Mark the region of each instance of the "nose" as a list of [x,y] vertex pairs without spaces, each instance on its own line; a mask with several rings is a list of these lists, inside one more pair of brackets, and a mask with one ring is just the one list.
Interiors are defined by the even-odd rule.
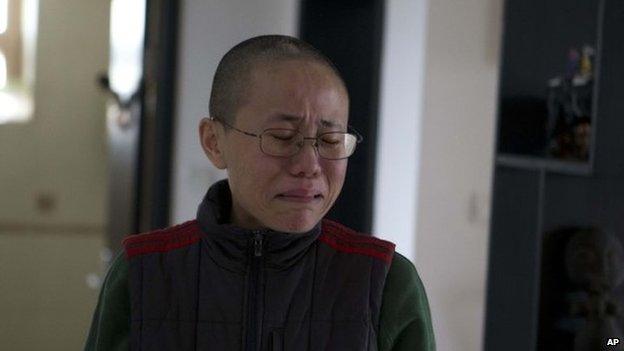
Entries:
[[316,139],[309,138],[303,141],[300,149],[297,154],[296,154],[289,159],[289,171],[292,175],[300,177],[312,178],[318,176],[321,172],[320,158],[316,144]]

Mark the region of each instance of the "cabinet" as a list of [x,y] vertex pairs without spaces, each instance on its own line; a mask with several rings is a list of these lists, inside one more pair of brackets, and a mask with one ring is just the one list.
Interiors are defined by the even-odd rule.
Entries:
[[[543,317],[548,305],[563,296],[545,296],[541,288],[544,279],[549,279],[542,266],[550,260],[550,250],[543,250],[543,243],[550,239],[549,234],[566,227],[594,227],[612,233],[620,242],[624,242],[624,92],[624,0],[591,1],[587,0],[508,0],[505,4],[505,14],[502,59],[499,91],[497,148],[495,160],[489,261],[485,350],[572,350],[573,335],[566,339],[552,339],[553,321]],[[591,57],[591,73],[581,80],[581,63],[575,55],[583,56],[584,46]],[[565,146],[565,141],[557,141],[557,133],[566,129],[573,140]],[[564,104],[571,104],[576,97],[578,106],[570,108]],[[624,299],[624,286],[615,292]],[[563,241],[554,249],[564,250]]]

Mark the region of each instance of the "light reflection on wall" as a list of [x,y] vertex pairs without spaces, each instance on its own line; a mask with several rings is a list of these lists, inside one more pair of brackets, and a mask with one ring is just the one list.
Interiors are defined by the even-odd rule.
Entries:
[[6,32],[8,25],[8,0],[0,0],[0,34],[4,34]]
[[11,122],[19,122],[28,120],[32,113],[32,101],[27,95],[4,92],[0,90],[0,124]]
[[[34,82],[35,68],[35,53],[38,11],[38,0],[12,0],[0,0],[0,35],[13,37],[5,38],[5,42],[13,41],[20,45],[10,46],[0,46],[0,124],[15,122],[24,122],[31,119],[34,107],[32,94]],[[8,68],[13,65],[22,66],[17,74]],[[17,6],[20,11],[12,10],[9,6]],[[20,50],[17,54],[11,50]],[[22,61],[14,62],[9,60]]]
[[3,52],[0,49],[0,90],[2,90],[6,88],[7,82],[7,65],[6,58]]
[[127,102],[138,88],[141,80],[142,73],[143,53],[145,22],[145,0],[113,0],[111,4],[111,17],[110,38],[111,46],[110,55],[109,78],[111,88],[119,97],[122,101]]

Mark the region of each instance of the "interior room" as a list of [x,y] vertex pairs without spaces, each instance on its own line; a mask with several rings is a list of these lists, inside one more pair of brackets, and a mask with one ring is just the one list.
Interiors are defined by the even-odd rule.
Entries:
[[79,1],[0,0],[0,316],[0,350],[84,350],[107,273],[116,257],[124,259],[124,238],[194,220],[208,187],[229,175],[209,161],[198,135],[199,121],[208,116],[211,85],[220,60],[228,50],[244,39],[275,33],[302,39],[326,55],[341,74],[349,95],[349,124],[363,139],[350,159],[341,193],[326,216],[364,235],[389,241],[415,266],[426,293],[437,351],[475,351],[618,350],[624,341],[624,199],[624,118],[624,99],[619,84],[624,81],[624,2],[616,0],[583,1],[491,0],[377,0],[355,1],[269,0],[258,2],[239,0],[131,0]]

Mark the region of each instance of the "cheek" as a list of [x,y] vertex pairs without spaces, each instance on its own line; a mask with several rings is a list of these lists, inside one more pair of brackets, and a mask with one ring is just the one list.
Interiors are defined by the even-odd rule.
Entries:
[[244,145],[240,144],[230,148],[236,151],[229,153],[227,163],[227,170],[229,179],[239,190],[238,192],[248,194],[245,198],[249,198],[249,194],[255,194],[260,186],[254,186],[254,184],[258,185],[262,183],[263,175],[266,171],[262,166],[262,157],[256,149],[255,145]]
[[256,154],[250,153],[241,158],[237,172],[238,181],[245,189],[247,194],[253,194],[253,201],[257,204],[269,200],[271,194],[276,191],[275,186],[276,181],[282,172],[283,165],[276,161],[280,161],[261,154]]
[[336,196],[340,193],[343,185],[346,173],[347,165],[347,161],[345,160],[343,161],[325,161],[326,163],[324,166],[324,171],[328,181],[329,190]]

